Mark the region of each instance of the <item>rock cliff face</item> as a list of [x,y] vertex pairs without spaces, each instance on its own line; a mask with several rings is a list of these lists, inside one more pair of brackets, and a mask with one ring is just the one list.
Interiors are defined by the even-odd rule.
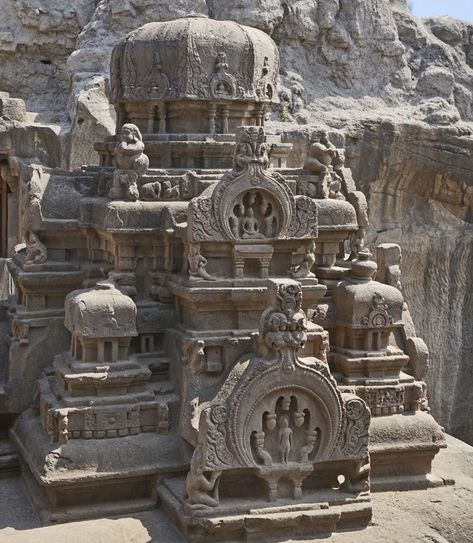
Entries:
[[403,289],[420,336],[424,337],[431,351],[430,400],[434,415],[452,434],[473,443],[471,408],[473,384],[473,209],[473,25],[447,18],[418,20],[409,13],[406,0],[240,0],[236,1],[206,0],[73,0],[62,4],[49,0],[0,0],[2,15],[0,22],[0,90],[26,100],[32,122],[53,124],[58,149],[66,149],[63,165],[72,168],[99,160],[93,150],[93,143],[114,131],[114,113],[108,104],[110,55],[112,47],[126,33],[143,24],[188,15],[202,15],[218,19],[232,19],[267,31],[279,45],[281,57],[281,104],[266,125],[295,143],[292,165],[301,166],[311,134],[326,126],[334,143],[346,145],[348,165],[354,170],[355,178],[370,200],[371,242],[397,241],[403,248]]

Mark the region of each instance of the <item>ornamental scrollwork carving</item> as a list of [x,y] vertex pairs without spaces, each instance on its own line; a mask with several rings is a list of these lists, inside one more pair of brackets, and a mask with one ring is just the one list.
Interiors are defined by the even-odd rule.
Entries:
[[345,439],[343,447],[343,451],[347,454],[351,456],[367,453],[368,447],[369,428],[370,418],[370,413],[364,401],[356,397],[351,397],[345,402],[346,414],[346,426]]

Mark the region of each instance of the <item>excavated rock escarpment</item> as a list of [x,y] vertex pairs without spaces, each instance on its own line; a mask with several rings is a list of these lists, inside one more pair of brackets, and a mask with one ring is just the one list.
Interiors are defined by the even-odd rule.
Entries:
[[[473,443],[473,424],[468,412],[473,386],[473,375],[469,367],[473,356],[473,181],[472,177],[473,127],[473,25],[446,18],[419,21],[408,12],[405,0],[301,0],[242,0],[238,2],[179,0],[156,2],[152,0],[74,0],[61,5],[51,0],[2,0],[0,39],[1,90],[26,100],[30,112],[26,121],[54,125],[46,129],[30,128],[25,132],[48,134],[47,149],[65,149],[62,165],[52,151],[42,152],[44,145],[30,146],[37,158],[48,165],[75,168],[85,163],[99,162],[92,145],[114,131],[114,113],[108,102],[109,84],[108,78],[111,49],[122,36],[144,23],[175,18],[184,15],[202,15],[217,19],[230,19],[268,31],[278,45],[281,56],[281,104],[266,125],[296,144],[291,165],[302,165],[311,135],[326,126],[333,142],[347,147],[347,163],[353,170],[356,181],[369,197],[371,228],[369,234],[372,242],[398,242],[403,248],[403,289],[420,336],[424,337],[432,354],[429,381],[430,402],[434,415],[452,434]],[[11,146],[11,135],[0,134],[0,142]],[[0,133],[11,126],[2,121]]]

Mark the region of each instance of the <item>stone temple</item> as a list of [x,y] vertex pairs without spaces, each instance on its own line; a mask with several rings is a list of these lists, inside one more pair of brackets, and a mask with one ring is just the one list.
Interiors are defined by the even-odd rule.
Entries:
[[362,528],[372,519],[370,490],[420,489],[444,483],[431,469],[432,459],[445,444],[444,432],[429,413],[424,378],[429,365],[427,346],[417,335],[401,290],[400,249],[395,243],[366,247],[367,203],[345,164],[344,152],[324,132],[310,143],[303,168],[287,167],[292,144],[264,130],[270,110],[281,106],[278,91],[279,55],[277,46],[265,32],[232,22],[191,17],[144,25],[125,36],[112,52],[110,97],[116,112],[116,135],[95,144],[101,163],[70,171],[17,164],[12,182],[19,247],[9,266],[16,298],[10,310],[11,328],[7,391],[2,397],[2,412],[19,414],[11,433],[28,491],[46,523],[161,507],[190,541],[267,540]]

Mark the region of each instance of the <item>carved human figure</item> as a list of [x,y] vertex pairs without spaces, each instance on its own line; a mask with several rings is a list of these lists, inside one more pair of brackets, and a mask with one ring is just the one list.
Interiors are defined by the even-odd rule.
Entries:
[[145,174],[149,164],[147,156],[143,154],[144,148],[141,132],[136,125],[129,123],[122,126],[119,139],[114,151],[114,162],[117,168],[136,171],[140,175]]
[[259,230],[259,224],[257,220],[254,215],[254,211],[252,207],[248,206],[245,210],[245,214],[242,220],[242,238],[246,239],[258,237],[263,237]]
[[283,416],[280,420],[279,427],[280,425],[279,436],[279,448],[281,456],[281,462],[286,464],[289,460],[289,454],[291,450],[292,446],[292,430],[289,426],[289,420],[287,416]]
[[68,443],[68,418],[67,414],[60,414],[58,420],[58,433],[59,443],[63,445]]
[[99,326],[103,328],[114,330],[118,330],[119,326],[115,317],[115,311],[112,305],[107,305],[109,306],[104,307],[103,311],[101,315]]
[[259,210],[264,222],[265,226],[265,231],[266,237],[271,238],[276,234],[277,224],[276,218],[273,213],[273,208],[272,203],[264,199],[259,207]]
[[341,198],[341,191],[342,181],[339,175],[334,171],[331,174],[328,189],[328,198],[337,199]]
[[311,272],[311,270],[315,263],[316,258],[315,255],[315,243],[312,239],[311,244],[306,246],[305,251],[303,262],[298,266],[291,269],[290,273],[292,277],[297,278],[315,277],[315,274]]
[[234,77],[227,72],[228,67],[226,53],[222,51],[218,53],[215,66],[215,74],[211,77],[210,88],[211,92],[215,98],[227,98],[236,95],[236,82]]
[[[188,498],[194,509],[209,507],[217,507],[219,503],[218,490],[218,483],[221,471],[212,471],[209,479],[204,473],[202,448],[199,444],[194,454],[191,460],[191,467],[186,479],[186,490]],[[212,492],[212,496],[208,495]]]
[[264,336],[264,340],[269,349],[275,349],[277,350],[282,348],[286,345],[287,339],[284,333],[287,329],[287,320],[286,316],[282,313],[274,313],[271,317],[268,326],[268,330]]
[[361,251],[365,248],[365,228],[360,226],[353,236],[350,245],[351,251],[349,259],[352,260],[356,259]]
[[31,231],[27,233],[26,254],[25,263],[32,264],[42,264],[46,262],[47,258],[47,249],[45,245],[40,241],[37,234]]
[[291,113],[295,113],[299,111],[304,108],[304,88],[300,82],[294,81],[291,86],[291,92],[292,102]]
[[242,237],[252,237],[256,236],[259,232],[259,225],[258,221],[255,217],[253,208],[250,205],[245,208],[245,213],[242,219]]
[[216,89],[216,95],[219,96],[224,97],[229,95],[230,94],[229,90],[223,82],[219,82]]
[[307,430],[305,433],[305,441],[303,445],[300,450],[300,462],[305,463],[309,462],[309,456],[313,451],[318,438],[318,432],[315,430]]
[[137,184],[138,177],[145,174],[149,165],[148,157],[143,153],[144,147],[140,130],[133,124],[124,124],[121,129],[119,139],[114,150],[114,163],[116,168],[113,175],[113,183],[109,193],[109,197],[115,199],[124,198],[128,200],[134,201],[138,199],[139,195]]
[[265,433],[263,432],[253,432],[252,436],[254,444],[256,457],[266,466],[272,466],[272,458],[270,454],[264,449]]
[[189,249],[188,261],[189,275],[189,281],[196,281],[202,279],[215,282],[216,278],[207,272],[205,268],[207,264],[207,259],[200,254],[200,248],[199,244],[190,244]]

